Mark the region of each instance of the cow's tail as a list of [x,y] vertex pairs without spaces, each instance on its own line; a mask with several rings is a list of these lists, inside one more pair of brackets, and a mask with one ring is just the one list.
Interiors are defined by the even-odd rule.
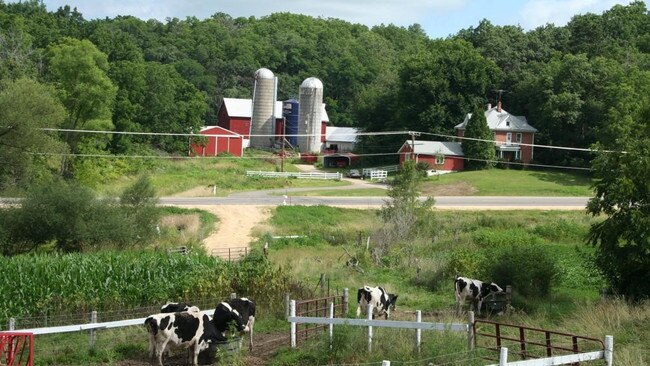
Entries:
[[149,317],[145,320],[144,324],[150,334],[155,336],[157,334],[159,327],[158,329],[158,324],[157,320],[153,317]]

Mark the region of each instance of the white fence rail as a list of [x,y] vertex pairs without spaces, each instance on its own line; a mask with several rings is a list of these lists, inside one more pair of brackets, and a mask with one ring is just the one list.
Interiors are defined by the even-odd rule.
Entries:
[[363,168],[362,171],[362,175],[365,176],[369,176],[372,171],[381,170],[388,172],[398,172],[399,170],[400,165],[390,165],[386,166],[374,167],[367,168]]
[[579,362],[601,360],[605,360],[605,364],[608,366],[613,366],[613,336],[605,336],[605,349],[601,351],[597,351],[557,356],[536,359],[508,362],[508,347],[501,347],[500,352],[499,363],[490,365],[488,366],[550,366],[572,364]]
[[310,179],[335,180],[342,180],[342,173],[330,173],[308,172],[284,172],[262,171],[246,171],[246,176],[257,176],[267,178],[287,178]]
[[370,180],[386,180],[388,175],[388,172],[384,170],[374,170],[370,172]]
[[467,332],[468,340],[473,339],[473,329],[472,324],[474,317],[473,311],[469,315],[469,321],[467,324],[461,323],[435,323],[421,322],[421,312],[416,310],[416,321],[404,321],[372,320],[373,306],[368,303],[367,310],[367,319],[334,318],[333,303],[329,303],[330,309],[328,318],[312,317],[296,317],[296,300],[290,300],[290,313],[288,320],[290,324],[291,334],[291,347],[295,348],[297,344],[297,324],[326,324],[331,326],[329,327],[330,347],[333,339],[333,325],[340,325],[363,326],[368,328],[368,351],[372,352],[373,327],[412,329],[416,330],[415,342],[417,351],[421,348],[421,330],[450,331]]

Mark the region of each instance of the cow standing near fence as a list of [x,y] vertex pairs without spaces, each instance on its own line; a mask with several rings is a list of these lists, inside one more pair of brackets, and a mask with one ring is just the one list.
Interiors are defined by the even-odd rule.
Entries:
[[189,360],[190,365],[197,365],[199,353],[209,348],[211,344],[226,340],[215,328],[214,325],[206,314],[201,314],[197,307],[192,307],[189,312],[166,313],[156,314],[147,317],[144,323],[148,330],[150,341],[150,357],[153,361],[154,353],[158,361],[159,366],[163,366],[162,359],[165,348],[169,345],[186,348],[190,351]]
[[232,324],[238,332],[248,332],[250,340],[249,348],[252,352],[253,342],[253,327],[255,320],[256,309],[255,304],[252,300],[245,298],[235,298],[219,303],[214,311],[213,322],[217,330],[225,337],[226,333]]
[[462,305],[467,301],[471,302],[471,307],[480,315],[483,300],[492,293],[504,293],[503,289],[495,283],[485,283],[479,280],[462,277],[457,276],[454,283],[457,306],[457,313],[460,313]]
[[373,287],[365,285],[364,287],[358,289],[357,298],[358,306],[356,312],[357,317],[359,317],[361,313],[361,308],[367,308],[368,303],[373,306],[373,319],[375,314],[380,315],[384,315],[385,319],[389,318],[391,309],[395,310],[396,301],[398,297],[398,295],[388,293],[383,287]]

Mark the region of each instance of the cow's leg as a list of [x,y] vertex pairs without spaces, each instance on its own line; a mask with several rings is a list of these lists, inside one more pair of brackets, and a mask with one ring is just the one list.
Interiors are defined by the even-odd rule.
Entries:
[[250,341],[249,346],[249,352],[252,352],[253,348],[253,330],[255,319],[255,317],[254,316],[250,316],[249,319],[249,326],[250,332],[249,337]]
[[196,366],[198,366],[198,355],[200,351],[200,345],[198,341],[196,341],[193,347],[188,348],[188,351],[192,350],[191,354],[192,353],[191,365]]
[[356,311],[356,317],[358,318],[360,316],[361,312],[361,303],[358,303],[358,305]]
[[480,317],[482,305],[483,299],[481,298],[480,297],[477,301],[477,307],[478,309],[476,311],[478,316],[479,315]]
[[158,364],[159,366],[163,366],[162,360],[163,354],[169,340],[164,340],[166,341],[156,343],[156,351],[155,349],[156,356],[158,360]]
[[155,344],[155,339],[154,337],[150,332],[149,337],[149,359],[152,360],[153,360],[154,356]]

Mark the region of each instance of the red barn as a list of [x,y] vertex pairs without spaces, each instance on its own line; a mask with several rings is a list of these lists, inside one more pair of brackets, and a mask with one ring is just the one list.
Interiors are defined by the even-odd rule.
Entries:
[[195,156],[216,156],[220,153],[226,152],[239,157],[243,156],[243,136],[234,132],[218,126],[206,126],[199,132],[203,135],[207,135],[204,140],[191,144],[191,153]]
[[464,155],[461,144],[457,142],[423,141],[419,140],[414,140],[415,148],[414,150],[412,140],[407,140],[398,151],[400,158],[400,166],[406,160],[415,159],[416,163],[423,162],[427,162],[431,168],[441,172],[450,171],[459,171],[464,169]]
[[[244,148],[249,146],[251,126],[252,110],[252,99],[228,98],[224,98],[218,112],[218,120],[217,125],[243,136],[244,140]],[[276,136],[276,140],[280,140],[283,133],[284,126],[283,109],[283,102],[276,101],[274,114],[276,122],[274,128]],[[329,119],[325,109],[325,104],[322,104],[322,111],[321,142],[325,142],[326,125]]]

